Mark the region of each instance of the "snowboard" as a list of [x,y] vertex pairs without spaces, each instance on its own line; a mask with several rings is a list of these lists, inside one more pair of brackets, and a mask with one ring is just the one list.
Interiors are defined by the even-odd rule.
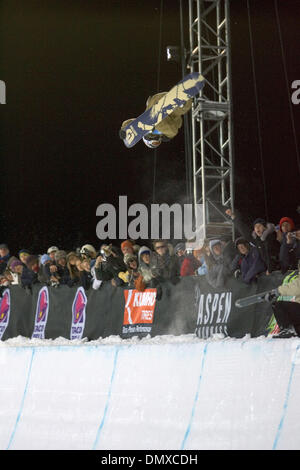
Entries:
[[196,72],[194,72],[187,75],[154,105],[148,109],[135,119],[122,130],[122,139],[127,149],[132,147],[143,138],[143,136],[152,131],[155,127],[158,124],[175,110],[176,108],[181,107],[190,99],[196,95],[204,87],[204,79],[202,75]]
[[273,289],[271,290],[265,291],[257,294],[239,299],[238,298],[235,302],[235,306],[241,308],[246,307],[253,304],[264,302],[266,301],[265,298],[266,294],[274,294],[274,298],[275,297],[279,294],[275,294],[277,293],[277,289]]

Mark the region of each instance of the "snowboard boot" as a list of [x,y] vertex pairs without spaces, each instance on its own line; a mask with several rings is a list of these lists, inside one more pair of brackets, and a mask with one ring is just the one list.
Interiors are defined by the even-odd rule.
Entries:
[[284,338],[282,339],[293,337],[298,337],[297,333],[293,325],[289,325],[288,327],[280,329],[279,333],[276,334],[271,337],[276,338]]

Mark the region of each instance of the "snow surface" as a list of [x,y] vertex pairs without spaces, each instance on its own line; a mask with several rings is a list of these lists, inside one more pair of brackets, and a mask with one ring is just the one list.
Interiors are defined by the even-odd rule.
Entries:
[[208,340],[202,340],[193,335],[183,335],[124,340],[117,336],[91,341],[72,341],[61,338],[54,340],[41,340],[18,337],[0,343],[0,363],[1,367],[0,386],[0,449],[106,449],[133,450],[271,449],[300,449],[300,408],[298,404],[298,392],[300,384],[300,339],[249,338],[235,339],[216,335]]

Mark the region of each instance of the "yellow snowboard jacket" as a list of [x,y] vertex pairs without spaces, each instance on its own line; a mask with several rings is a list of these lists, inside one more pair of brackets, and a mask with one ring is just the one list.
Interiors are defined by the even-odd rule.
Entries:
[[[183,107],[175,109],[172,113],[160,122],[155,128],[156,129],[170,139],[174,138],[177,134],[182,125],[182,116],[190,110],[192,105],[192,99],[189,99]],[[146,106],[146,110],[156,104],[167,92],[162,92],[151,96],[147,99]],[[135,119],[128,119],[122,123],[121,129],[125,128],[128,124]]]

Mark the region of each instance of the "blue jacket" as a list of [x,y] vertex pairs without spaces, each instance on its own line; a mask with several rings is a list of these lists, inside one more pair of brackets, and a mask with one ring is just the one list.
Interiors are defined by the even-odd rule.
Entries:
[[300,258],[300,241],[296,239],[293,239],[292,243],[288,244],[286,240],[286,236],[284,236],[280,249],[280,261],[282,273],[284,273],[289,270],[297,269],[298,265],[298,261]]
[[10,257],[10,256],[9,252],[8,254],[2,257],[0,257],[0,274],[4,274],[3,273],[5,270],[7,266],[7,263]]
[[256,277],[260,273],[266,271],[266,265],[262,259],[259,252],[258,248],[252,246],[247,255],[243,256],[241,262],[240,267],[242,276],[242,280],[249,285]]
[[38,282],[38,274],[28,268],[27,266],[24,266],[21,277],[21,283],[23,287],[31,287],[34,283]]

